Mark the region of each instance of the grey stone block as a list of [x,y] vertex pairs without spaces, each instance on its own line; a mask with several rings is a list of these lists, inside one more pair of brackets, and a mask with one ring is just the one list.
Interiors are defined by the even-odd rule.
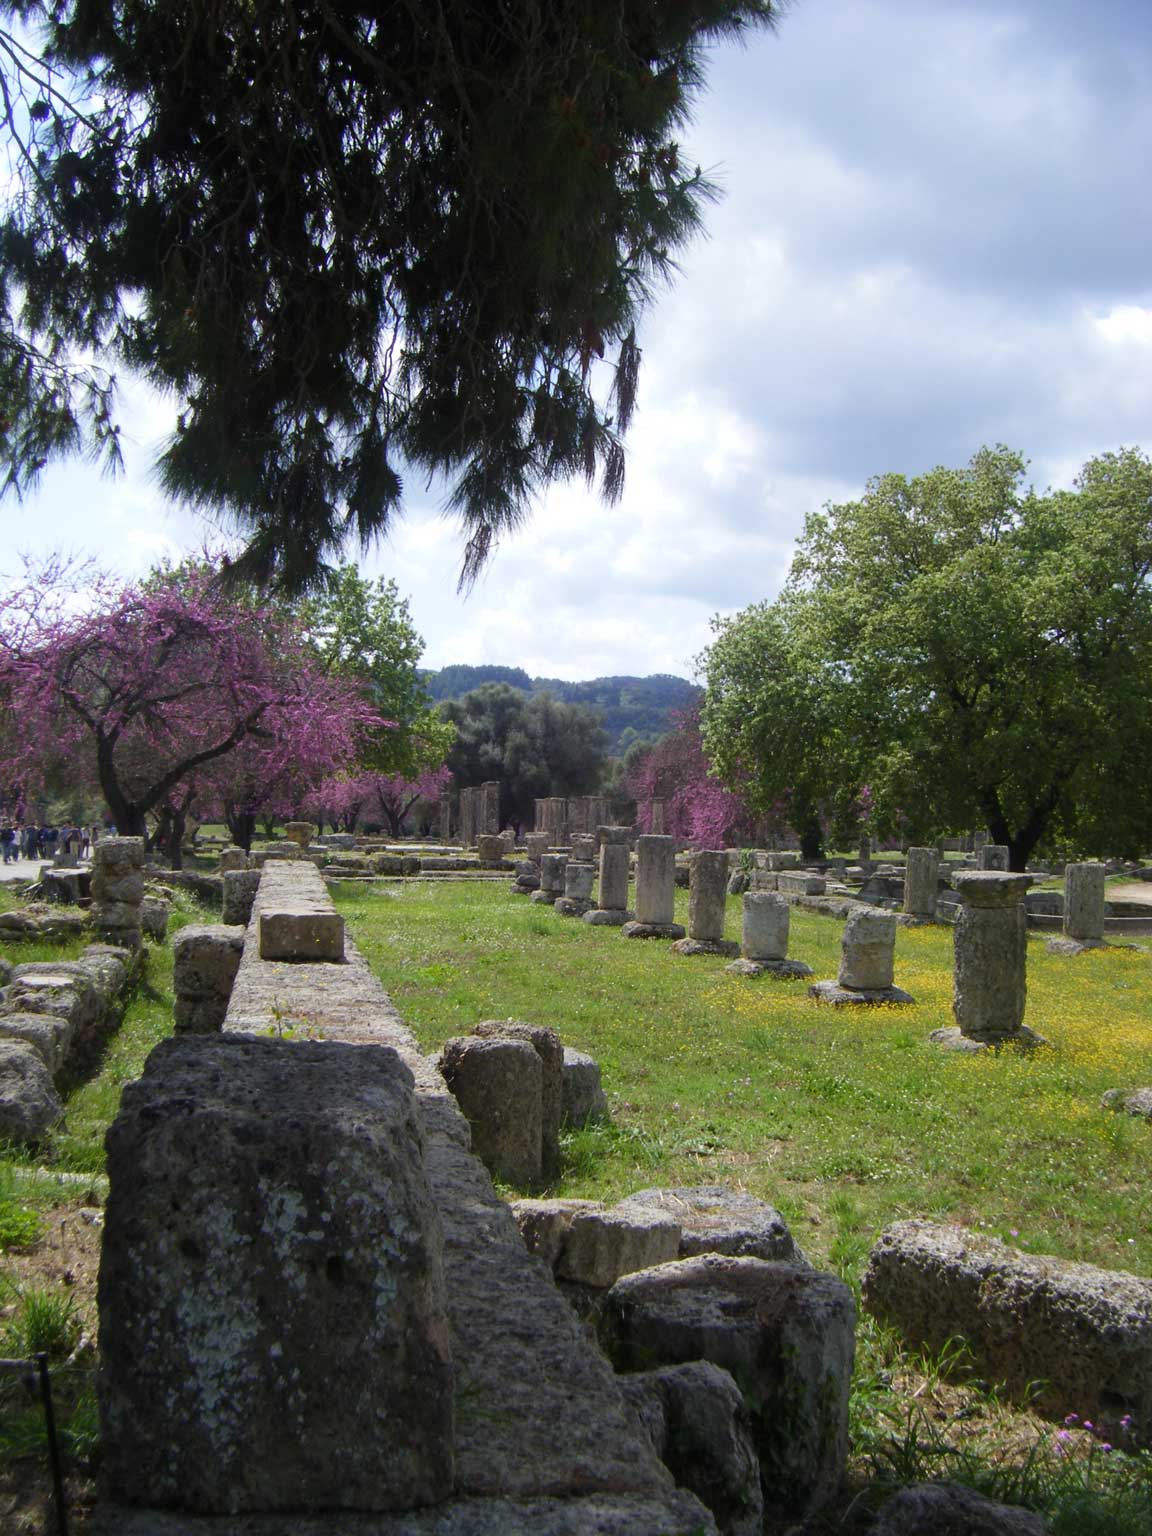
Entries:
[[601,1084],[601,1069],[593,1057],[572,1048],[563,1047],[561,1119],[563,1123],[576,1127],[606,1121],[609,1117],[608,1102]]
[[1046,1536],[1048,1525],[1039,1515],[1021,1508],[998,1503],[970,1489],[953,1484],[921,1483],[904,1489],[883,1505],[870,1529],[870,1536]]
[[750,1195],[718,1185],[664,1189],[656,1188],[639,1191],[621,1200],[616,1210],[654,1209],[674,1218],[682,1228],[678,1257],[686,1258],[708,1253],[798,1264],[806,1263],[783,1216],[775,1207]]
[[634,1210],[584,1210],[573,1213],[556,1263],[557,1278],[600,1289],[607,1289],[623,1276],[677,1259],[680,1240],[680,1224],[668,1214],[649,1208]]
[[259,887],[262,872],[258,870],[238,870],[225,873],[222,880],[223,893],[222,920],[225,925],[246,928],[249,922],[256,893]]
[[440,1071],[472,1128],[472,1149],[493,1175],[517,1187],[532,1187],[542,1178],[542,1101],[543,1067],[538,1053],[528,1041],[508,1038],[478,1038],[474,1036],[447,1040],[439,1056]]
[[541,1061],[541,1152],[544,1172],[552,1172],[559,1163],[559,1135],[563,1114],[565,1052],[558,1032],[550,1027],[513,1020],[488,1020],[477,1025],[472,1033],[481,1038],[501,1037],[525,1041],[533,1047]]
[[872,1251],[862,1285],[867,1310],[897,1329],[909,1345],[937,1350],[952,1336],[964,1338],[983,1373],[1015,1395],[1036,1390],[1039,1409],[1060,1415],[1073,1410],[1118,1437],[1121,1417],[1131,1416],[1133,1436],[1144,1445],[1152,1444],[1152,1280],[1051,1257],[1026,1254],[964,1228],[907,1220],[887,1228]]
[[226,1037],[216,1040],[166,1041],[150,1055],[143,1078],[127,1087],[107,1140],[110,1185],[99,1283],[102,1429],[105,1469],[113,1498],[207,1514],[409,1509],[447,1498],[453,1483],[453,1380],[443,1288],[440,1229],[424,1176],[422,1134],[409,1071],[391,1049]]
[[844,927],[838,981],[841,987],[857,990],[882,990],[892,986],[894,973],[895,917],[890,913],[858,908],[850,913]]
[[27,1040],[0,1040],[0,1140],[21,1144],[34,1144],[42,1140],[61,1117],[63,1108],[52,1081],[52,1076],[39,1051]]
[[313,962],[323,961],[338,962],[344,958],[344,921],[342,915],[334,911],[302,906],[260,911],[257,921],[260,959],[267,960]]
[[592,1200],[555,1198],[518,1200],[511,1203],[512,1211],[525,1246],[554,1271],[574,1215],[581,1212],[603,1210],[602,1202]]
[[842,1479],[846,1457],[848,1395],[854,1355],[855,1309],[850,1290],[836,1278],[797,1266],[740,1258],[700,1256],[622,1278],[611,1289],[604,1318],[605,1343],[619,1370],[706,1359],[731,1372],[745,1394],[761,1466],[767,1516],[778,1519],[812,1512],[832,1498]]
[[218,998],[227,1002],[242,958],[245,930],[239,925],[196,924],[184,926],[175,937],[173,943],[173,967],[174,989],[178,998]]
[[32,1047],[42,1059],[50,1075],[54,1078],[65,1065],[71,1033],[68,1021],[50,1015],[17,1013],[0,1017],[0,1040],[22,1041]]

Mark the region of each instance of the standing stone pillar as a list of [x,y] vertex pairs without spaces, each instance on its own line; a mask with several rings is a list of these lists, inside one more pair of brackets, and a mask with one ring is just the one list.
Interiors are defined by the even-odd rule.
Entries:
[[989,842],[982,845],[979,849],[977,856],[977,870],[986,871],[1007,872],[1009,868],[1009,850],[1007,846],[994,844]]
[[502,869],[506,867],[507,844],[500,836],[481,832],[477,837],[477,855],[481,867],[497,869]]
[[1047,949],[1053,953],[1073,954],[1102,946],[1104,942],[1105,898],[1105,865],[1096,862],[1068,863],[1064,871],[1065,885],[1063,926],[1064,938],[1048,942]]
[[173,943],[174,1022],[176,1035],[220,1033],[226,1016],[234,981],[241,961],[246,929],[238,925],[186,925],[175,937]]
[[651,823],[652,835],[664,835],[664,821],[665,805],[663,800],[653,800],[651,804]]
[[138,837],[103,838],[93,849],[90,892],[92,901],[91,918],[97,932],[104,941],[132,949],[140,947],[142,923],[144,840]]
[[564,872],[567,862],[567,855],[544,854],[540,861],[540,888],[532,893],[530,900],[534,903],[552,905],[564,892]]
[[438,838],[443,843],[450,843],[451,831],[451,800],[446,796],[439,801],[438,814]]
[[774,892],[750,891],[743,894],[743,917],[741,957],[724,968],[729,974],[753,977],[765,974],[784,979],[807,977],[813,973],[806,963],[787,959],[790,918],[790,905],[784,897]]
[[818,982],[809,988],[809,995],[820,1001],[839,1006],[852,1005],[911,1004],[915,999],[893,984],[896,921],[894,913],[872,909],[856,909],[848,916],[843,933],[841,959],[837,981]]
[[866,835],[861,835],[859,849],[859,865],[866,869],[870,864],[872,859],[872,845],[871,838]]
[[907,852],[903,908],[905,913],[926,920],[935,920],[938,879],[939,857],[936,848],[922,847],[910,847]]
[[498,781],[487,781],[480,786],[480,818],[476,832],[491,835],[498,834],[500,829],[500,786]]
[[306,821],[291,821],[285,824],[285,834],[288,839],[296,843],[302,850],[309,847],[316,830],[315,826],[311,823]]
[[549,844],[548,834],[544,832],[532,832],[525,835],[525,845],[528,858],[538,864],[543,856],[548,852]]
[[684,927],[674,922],[675,878],[675,842],[673,838],[659,835],[645,835],[637,839],[636,898],[636,920],[623,925],[622,934],[628,938],[657,938],[682,939],[685,935]]
[[592,907],[591,893],[595,874],[595,866],[590,862],[583,862],[570,859],[565,866],[564,877],[564,894],[554,902],[554,911],[561,915],[569,917],[583,917]]
[[600,848],[598,906],[584,913],[584,921],[592,925],[622,926],[633,916],[627,910],[630,856],[627,843],[604,842]]
[[1026,916],[1022,898],[1034,879],[1030,875],[991,871],[957,872],[952,882],[962,901],[954,929],[954,1028],[934,1031],[930,1039],[950,1049],[973,1050],[1013,1042],[1030,1045],[1041,1043],[1041,1037],[1023,1024],[1026,996]]
[[739,953],[738,944],[723,939],[729,872],[727,852],[708,850],[697,852],[691,860],[688,936],[672,946],[675,952],[682,955],[715,955],[734,956]]

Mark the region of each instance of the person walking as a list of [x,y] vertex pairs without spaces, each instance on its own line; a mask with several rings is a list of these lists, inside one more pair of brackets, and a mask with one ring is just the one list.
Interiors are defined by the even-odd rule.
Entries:
[[15,845],[16,834],[14,828],[10,822],[5,821],[0,826],[0,851],[2,855],[3,864],[7,865],[15,860],[16,856]]

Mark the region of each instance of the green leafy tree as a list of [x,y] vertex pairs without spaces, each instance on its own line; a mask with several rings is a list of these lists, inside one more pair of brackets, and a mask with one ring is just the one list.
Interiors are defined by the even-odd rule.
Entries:
[[446,760],[460,788],[495,780],[500,782],[501,820],[518,828],[531,821],[535,798],[597,792],[605,771],[607,738],[597,714],[584,706],[560,703],[547,694],[530,695],[504,684],[488,684],[458,700],[441,702],[440,711],[456,729],[456,740]]
[[1086,464],[1073,491],[1038,495],[1024,488],[1025,463],[1016,453],[984,448],[963,471],[939,468],[912,480],[893,474],[873,480],[862,500],[828,507],[809,518],[782,598],[715,624],[716,638],[704,660],[708,686],[703,718],[708,755],[722,775],[750,780],[760,801],[791,792],[813,802],[849,802],[866,786],[873,826],[921,838],[984,823],[1018,870],[1041,845],[1094,853],[1140,853],[1152,840],[1152,466],[1138,450],[1106,454]]
[[385,530],[402,501],[404,468],[445,477],[468,536],[462,580],[475,576],[498,536],[518,526],[540,486],[578,473],[618,498],[640,361],[635,325],[655,285],[673,272],[673,252],[694,233],[712,188],[675,141],[701,81],[705,45],[777,21],[775,0],[515,0],[490,8],[465,0],[298,0],[291,7],[229,0],[210,6],[165,0],[7,0],[0,12],[36,27],[41,45],[30,50],[15,29],[0,33],[0,125],[6,127],[17,175],[0,223],[1,442],[12,486],[28,485],[51,454],[79,445],[116,452],[109,378],[97,370],[68,368],[74,352],[134,368],[179,402],[178,428],[160,456],[160,481],[173,496],[232,517],[249,539],[236,571],[293,590],[310,583],[348,535],[366,542]]
[[373,735],[370,748],[363,754],[365,765],[378,774],[399,774],[415,780],[423,770],[441,765],[455,735],[429,699],[417,667],[424,645],[412,622],[408,601],[400,597],[395,581],[378,579],[374,582],[361,577],[355,565],[343,564],[333,573],[321,590],[292,604],[305,633],[310,648],[327,671],[362,682],[373,707],[389,725]]

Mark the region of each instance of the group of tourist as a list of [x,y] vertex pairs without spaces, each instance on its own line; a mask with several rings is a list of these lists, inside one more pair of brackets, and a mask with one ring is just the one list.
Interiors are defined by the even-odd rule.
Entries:
[[0,823],[0,854],[5,865],[24,859],[51,858],[59,854],[73,855],[78,858],[87,857],[98,834],[96,828],[69,824],[58,827],[49,824],[6,822]]

